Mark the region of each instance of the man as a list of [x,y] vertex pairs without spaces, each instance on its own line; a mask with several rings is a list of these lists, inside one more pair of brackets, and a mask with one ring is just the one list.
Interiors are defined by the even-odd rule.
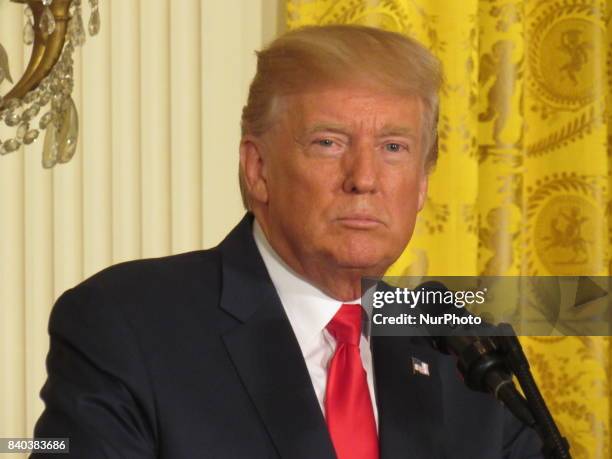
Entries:
[[[160,259],[131,262],[107,269],[64,294],[57,302],[50,320],[51,346],[47,362],[49,376],[41,394],[47,406],[36,427],[36,437],[70,437],[71,455],[86,458],[341,458],[525,458],[538,456],[539,441],[490,396],[469,391],[459,380],[452,360],[411,338],[367,337],[361,331],[360,283],[362,276],[380,276],[399,256],[411,237],[417,214],[425,202],[428,174],[436,158],[437,93],[441,80],[438,62],[421,45],[400,35],[364,27],[332,26],[301,29],[280,37],[258,55],[258,67],[243,114],[239,177],[248,214],[217,248]],[[427,362],[429,375],[413,371],[412,361]]]

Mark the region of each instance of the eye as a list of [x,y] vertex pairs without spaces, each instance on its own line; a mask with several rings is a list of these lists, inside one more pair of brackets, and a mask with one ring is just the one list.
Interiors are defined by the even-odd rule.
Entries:
[[314,155],[328,158],[331,157],[337,157],[342,154],[347,145],[347,140],[339,136],[335,136],[325,133],[319,133],[319,135],[313,137],[310,141],[308,151],[309,152]]
[[404,146],[398,143],[389,143],[385,144],[385,149],[390,152],[396,153],[406,149]]
[[315,143],[321,146],[326,147],[330,147],[334,145],[334,141],[330,139],[321,139],[316,141],[315,142]]

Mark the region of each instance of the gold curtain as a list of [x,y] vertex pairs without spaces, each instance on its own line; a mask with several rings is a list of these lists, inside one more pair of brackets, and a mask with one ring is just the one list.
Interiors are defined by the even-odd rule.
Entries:
[[[606,106],[612,60],[609,50],[612,1],[574,0],[539,0],[519,1],[497,0],[287,0],[288,28],[311,24],[354,23],[375,26],[413,36],[428,46],[443,62],[446,80],[443,88],[439,130],[441,159],[430,181],[430,195],[410,245],[390,271],[390,275],[609,275],[611,259],[608,252],[612,237],[608,218],[612,205],[607,188],[612,180]],[[522,339],[543,393],[564,434],[570,439],[573,458],[608,458],[610,433],[609,344],[608,338],[584,337],[534,337]]]

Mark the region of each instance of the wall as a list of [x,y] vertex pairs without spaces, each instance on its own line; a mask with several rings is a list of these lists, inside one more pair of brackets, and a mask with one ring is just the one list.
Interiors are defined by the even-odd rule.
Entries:
[[[102,23],[100,35],[89,39],[76,57],[74,98],[80,115],[80,139],[77,154],[70,163],[45,171],[41,165],[42,138],[24,150],[0,158],[0,437],[31,436],[34,424],[43,407],[38,395],[45,378],[44,359],[48,348],[47,321],[53,301],[65,290],[106,266],[130,259],[161,256],[216,245],[243,214],[237,183],[239,116],[255,66],[254,50],[275,36],[284,15],[276,0],[99,0]],[[0,0],[0,41],[10,54],[12,75],[18,77],[29,57],[21,41],[23,20],[22,7],[6,0]],[[9,86],[1,85],[0,93],[6,93]],[[0,129],[0,138],[7,138],[7,132]]]

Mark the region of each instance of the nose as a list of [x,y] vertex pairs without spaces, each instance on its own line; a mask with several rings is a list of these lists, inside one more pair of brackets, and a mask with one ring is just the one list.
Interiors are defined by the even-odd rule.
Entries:
[[343,188],[345,192],[357,194],[372,193],[378,191],[378,181],[379,167],[376,152],[373,145],[355,145],[345,157],[345,178]]

